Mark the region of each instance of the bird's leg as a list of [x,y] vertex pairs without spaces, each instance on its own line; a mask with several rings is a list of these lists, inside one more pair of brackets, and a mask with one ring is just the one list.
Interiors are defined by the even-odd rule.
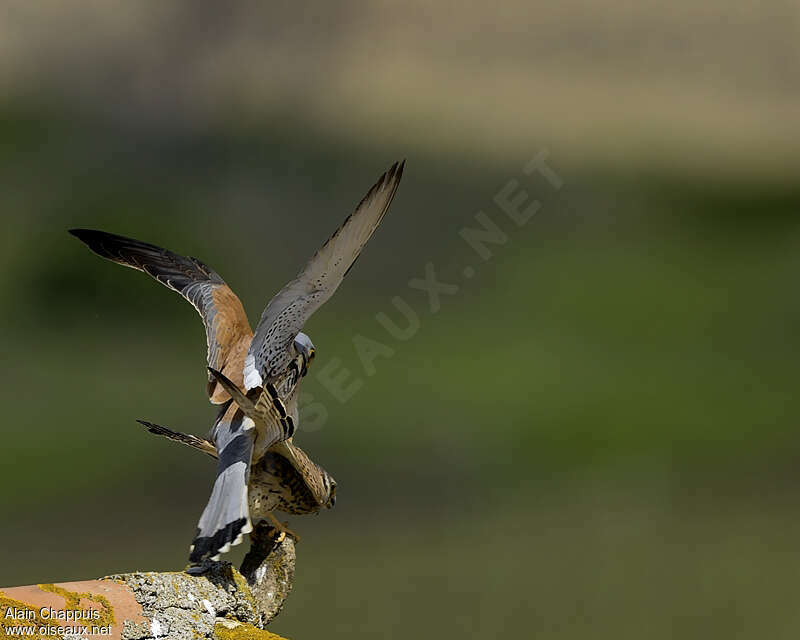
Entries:
[[274,528],[280,533],[281,539],[286,536],[293,538],[296,542],[300,542],[300,536],[286,526],[286,523],[282,523],[274,516],[272,512],[268,512],[268,516],[271,521]]

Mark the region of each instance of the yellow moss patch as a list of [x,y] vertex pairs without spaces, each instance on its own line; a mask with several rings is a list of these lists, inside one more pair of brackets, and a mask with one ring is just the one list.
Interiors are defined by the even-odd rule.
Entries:
[[215,637],[219,640],[286,640],[285,638],[264,630],[261,630],[249,624],[241,624],[231,627],[219,622],[215,627]]
[[52,584],[38,584],[39,588],[44,591],[51,592],[65,598],[65,610],[75,610],[79,608],[80,599],[85,599],[98,604],[101,606],[100,616],[98,620],[92,621],[92,624],[98,626],[110,626],[115,624],[115,619],[112,606],[105,596],[98,594],[72,592]]
[[238,590],[252,606],[254,613],[258,611],[255,599],[252,593],[251,588],[242,574],[234,568],[232,568],[232,578]]
[[[32,605],[7,597],[0,591],[0,638],[13,638],[26,637],[19,634],[15,635],[11,635],[6,632],[9,627],[32,627],[37,628],[46,624],[46,621],[39,617],[38,612],[39,608],[30,606]],[[7,609],[13,609],[21,611],[26,611],[31,610],[36,612],[36,616],[32,619],[28,620],[6,620],[5,616]],[[42,640],[48,640],[52,639],[59,640],[56,636],[42,636]]]

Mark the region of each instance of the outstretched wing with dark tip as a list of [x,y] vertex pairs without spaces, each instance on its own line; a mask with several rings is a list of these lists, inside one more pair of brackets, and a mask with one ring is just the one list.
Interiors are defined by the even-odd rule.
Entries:
[[267,305],[256,328],[244,365],[244,385],[248,390],[260,385],[269,378],[283,371],[293,356],[290,349],[293,340],[310,316],[334,293],[385,215],[398,187],[404,168],[404,162],[393,164],[369,191],[354,211],[310,260],[296,278],[287,284]]
[[[228,371],[236,380],[240,376],[244,351],[252,336],[252,331],[240,300],[217,273],[198,259],[179,255],[161,247],[129,238],[96,230],[82,229],[73,229],[69,232],[82,241],[97,255],[122,265],[142,271],[178,293],[192,304],[200,314],[205,324],[208,350],[207,355],[208,365],[216,369]],[[229,397],[210,375],[207,392],[212,403],[221,404]]]

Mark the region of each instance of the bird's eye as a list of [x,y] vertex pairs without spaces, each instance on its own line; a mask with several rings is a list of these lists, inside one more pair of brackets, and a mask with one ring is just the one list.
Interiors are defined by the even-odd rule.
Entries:
[[309,352],[309,359],[312,360],[314,359],[315,355],[315,351],[314,349],[310,349]]

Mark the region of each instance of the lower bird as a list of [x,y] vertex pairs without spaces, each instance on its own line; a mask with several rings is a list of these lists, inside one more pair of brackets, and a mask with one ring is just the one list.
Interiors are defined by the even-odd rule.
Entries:
[[[276,451],[270,451],[251,469],[248,490],[248,503],[251,520],[255,524],[268,521],[280,532],[298,538],[296,534],[285,527],[273,514],[275,510],[294,515],[316,514],[324,508],[334,508],[336,500],[336,481],[325,469],[313,462],[300,447],[289,442],[287,446],[293,458],[288,459]],[[137,420],[151,432],[191,447],[206,454],[215,459],[219,458],[216,446],[207,439],[179,432],[157,424],[142,420]],[[298,466],[303,470],[298,472]]]

